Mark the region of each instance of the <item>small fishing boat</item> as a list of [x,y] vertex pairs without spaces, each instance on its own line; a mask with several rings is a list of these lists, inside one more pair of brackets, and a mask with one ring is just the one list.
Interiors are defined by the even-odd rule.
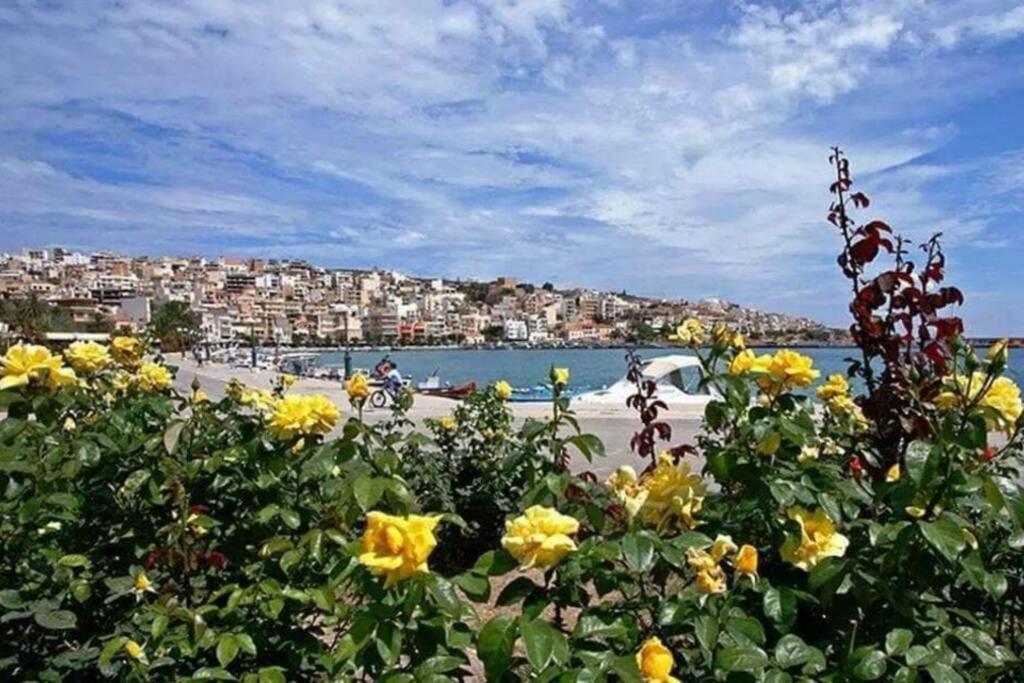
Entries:
[[476,390],[476,382],[468,382],[454,386],[441,386],[424,388],[420,387],[417,389],[418,393],[428,396],[432,396],[457,400],[463,400],[473,394]]
[[433,373],[424,380],[416,384],[416,391],[423,395],[434,396],[456,400],[463,400],[472,394],[476,389],[476,382],[467,382],[459,385],[453,386],[449,383],[443,384],[439,374],[439,369],[435,369]]
[[[551,402],[553,395],[553,387],[549,384],[538,384],[534,386],[526,388],[514,388],[512,395],[509,400],[512,402],[521,403]],[[568,387],[562,391],[561,397],[570,398],[576,393],[583,391],[588,387]]]
[[[675,354],[650,359],[643,362],[643,378],[656,382],[657,388],[657,397],[669,405],[705,405],[715,397],[709,389],[702,385],[702,373],[699,360],[694,356]],[[603,389],[581,393],[572,398],[571,405],[625,405],[627,398],[637,392],[636,386],[624,376],[613,384]]]

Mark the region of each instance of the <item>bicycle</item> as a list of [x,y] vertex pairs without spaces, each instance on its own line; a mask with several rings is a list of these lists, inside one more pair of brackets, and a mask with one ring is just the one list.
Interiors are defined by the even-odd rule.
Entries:
[[396,403],[404,390],[404,387],[398,386],[391,384],[385,384],[370,394],[369,401],[370,405],[375,408],[384,408],[389,403]]

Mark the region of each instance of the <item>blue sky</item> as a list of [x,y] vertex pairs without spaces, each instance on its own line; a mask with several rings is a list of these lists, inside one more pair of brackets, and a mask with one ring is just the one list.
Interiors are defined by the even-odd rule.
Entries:
[[676,297],[722,296],[738,302],[845,324],[845,285],[833,266],[837,242],[825,222],[828,146],[839,142],[851,155],[858,183],[875,201],[866,217],[885,219],[915,240],[941,229],[948,244],[951,281],[965,288],[970,333],[1024,335],[1024,278],[1024,3],[1001,0],[944,1],[896,0],[753,2],[718,0],[359,0],[22,2],[0,4],[0,251],[45,244],[136,253],[303,257],[323,266],[395,267],[426,275],[520,278]]

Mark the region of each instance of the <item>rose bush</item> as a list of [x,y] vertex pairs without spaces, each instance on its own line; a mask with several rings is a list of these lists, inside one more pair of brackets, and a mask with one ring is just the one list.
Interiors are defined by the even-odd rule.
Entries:
[[[269,391],[232,384],[221,398],[173,387],[174,368],[137,338],[71,345],[62,356],[44,347],[15,344],[3,354],[0,376],[0,670],[6,680],[440,680],[1015,681],[1024,675],[1024,512],[1020,390],[1006,371],[1006,344],[978,355],[945,310],[963,297],[942,282],[944,261],[937,241],[928,241],[920,270],[906,258],[907,244],[878,220],[856,227],[848,212],[869,202],[852,188],[848,164],[838,151],[830,219],[843,239],[839,264],[850,283],[857,354],[847,373],[823,377],[809,357],[793,350],[750,350],[735,330],[690,319],[672,337],[700,357],[703,381],[712,394],[696,444],[674,444],[656,390],[632,355],[628,376],[638,389],[629,402],[642,423],[632,444],[638,458],[603,481],[570,465],[604,454],[599,440],[581,431],[564,393],[572,378],[569,368],[551,368],[551,417],[517,424],[507,406],[512,387],[500,382],[481,390],[444,417],[417,426],[406,416],[412,395],[400,396],[388,418],[373,425],[361,419],[370,386],[359,375],[346,385],[349,413],[326,397],[295,393],[292,378],[281,377]],[[873,271],[880,255],[891,252],[894,263]]]

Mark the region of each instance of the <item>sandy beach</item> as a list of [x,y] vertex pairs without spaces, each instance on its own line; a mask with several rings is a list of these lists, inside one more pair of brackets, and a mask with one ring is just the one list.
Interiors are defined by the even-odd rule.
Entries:
[[[598,435],[605,444],[607,455],[590,465],[581,456],[574,459],[574,469],[591,470],[603,478],[622,464],[640,465],[637,456],[630,451],[629,442],[639,423],[635,414],[624,406],[617,408],[587,406],[575,409],[582,430]],[[198,379],[204,391],[214,398],[222,397],[228,382],[234,378],[254,387],[269,388],[277,373],[272,371],[233,367],[221,364],[205,364],[200,368],[192,359],[174,355],[167,358],[168,364],[177,366],[176,385],[180,391],[188,391],[193,379]],[[673,429],[673,444],[692,443],[699,428],[702,411],[694,407],[672,407],[664,416]],[[349,413],[349,404],[343,388],[339,382],[301,377],[291,391],[302,393],[324,393]],[[415,421],[440,417],[449,413],[455,408],[456,402],[448,399],[416,395],[409,416]],[[544,419],[550,414],[550,405],[546,403],[519,403],[511,402],[510,406],[519,422],[529,417]],[[377,409],[367,406],[364,410],[364,417],[369,423],[383,419],[389,412],[387,408]]]

